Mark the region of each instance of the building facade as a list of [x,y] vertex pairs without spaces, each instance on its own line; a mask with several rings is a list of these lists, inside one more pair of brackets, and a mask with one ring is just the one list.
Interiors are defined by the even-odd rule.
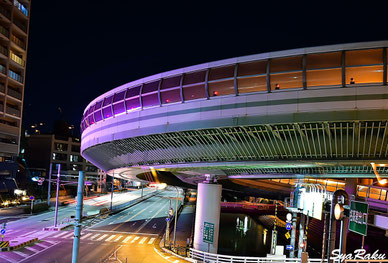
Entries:
[[50,169],[50,163],[52,163],[52,174],[57,175],[59,164],[61,165],[61,172],[62,178],[67,178],[68,180],[77,181],[79,171],[84,171],[87,180],[91,180],[96,181],[98,177],[98,171],[96,167],[81,156],[80,151],[80,139],[75,137],[67,137],[50,134],[37,134],[28,136],[28,146],[26,150],[25,158],[29,169],[32,173],[35,171],[45,171],[41,176],[47,179]]
[[8,0],[0,2],[0,181],[5,181],[14,178],[18,168],[16,161],[16,157],[19,153],[24,94],[24,87],[26,71],[26,66],[30,12],[30,0]]

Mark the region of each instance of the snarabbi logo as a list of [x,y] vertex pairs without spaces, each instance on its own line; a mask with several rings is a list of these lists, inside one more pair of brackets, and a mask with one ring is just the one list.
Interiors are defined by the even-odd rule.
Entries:
[[386,259],[386,255],[384,253],[380,254],[379,255],[379,250],[377,250],[373,253],[372,254],[368,253],[367,254],[365,249],[360,249],[354,250],[354,252],[353,253],[345,254],[340,254],[340,253],[339,249],[336,249],[332,251],[332,255],[331,260],[341,260],[339,261],[348,260],[382,260]]

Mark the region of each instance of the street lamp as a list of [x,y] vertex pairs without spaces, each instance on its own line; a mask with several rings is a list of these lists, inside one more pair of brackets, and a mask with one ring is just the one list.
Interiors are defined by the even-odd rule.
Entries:
[[173,242],[173,246],[175,249],[176,234],[177,218],[177,210],[178,210],[177,208],[179,192],[177,187],[175,186],[174,186],[177,192],[176,199],[175,213],[174,228]]

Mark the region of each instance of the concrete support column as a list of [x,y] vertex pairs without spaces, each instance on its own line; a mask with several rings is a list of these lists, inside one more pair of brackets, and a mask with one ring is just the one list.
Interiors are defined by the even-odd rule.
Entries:
[[358,179],[356,178],[346,178],[345,181],[345,190],[348,194],[350,199],[353,199],[352,196],[356,197],[357,189]]
[[220,214],[221,196],[222,186],[217,184],[213,184],[199,183],[198,186],[196,208],[194,239],[193,248],[201,251],[213,253],[217,253],[218,245],[219,228]]
[[304,236],[305,216],[304,214],[300,214],[299,231],[298,248],[298,258],[301,258],[302,254],[302,252],[305,250],[302,247],[302,243],[304,243]]

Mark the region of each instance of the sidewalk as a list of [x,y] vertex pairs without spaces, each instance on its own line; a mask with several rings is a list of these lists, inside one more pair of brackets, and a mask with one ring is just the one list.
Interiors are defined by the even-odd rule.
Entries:
[[[194,228],[193,223],[194,225],[195,209],[195,203],[187,203],[183,208],[183,209],[178,218],[177,224],[176,235],[176,245],[180,247],[185,247],[191,244],[187,242],[187,241],[191,242],[193,233],[192,232]],[[173,225],[170,234],[170,241],[173,242]]]

